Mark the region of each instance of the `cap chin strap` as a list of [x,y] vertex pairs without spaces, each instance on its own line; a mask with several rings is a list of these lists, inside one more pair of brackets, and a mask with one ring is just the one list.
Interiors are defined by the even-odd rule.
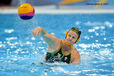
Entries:
[[80,36],[76,41],[75,43],[79,42],[80,40]]

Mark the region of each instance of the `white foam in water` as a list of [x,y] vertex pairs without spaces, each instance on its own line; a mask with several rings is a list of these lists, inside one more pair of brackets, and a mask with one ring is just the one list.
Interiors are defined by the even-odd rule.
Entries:
[[44,44],[47,42],[43,41]]
[[26,40],[26,44],[33,44],[31,42],[27,41]]
[[10,37],[6,38],[6,40],[13,40],[18,38],[16,37]]
[[91,26],[95,26],[98,25],[96,26],[101,25],[103,24],[100,22],[92,22],[88,21],[88,22],[83,23],[88,26],[88,25]]
[[58,70],[59,71],[69,75],[75,75],[81,73],[81,71],[67,71],[61,67],[52,67],[51,69],[54,71]]
[[79,44],[80,47],[85,48],[89,48],[90,46],[91,45],[83,44]]
[[86,62],[91,60],[93,58],[87,54],[82,54],[81,57],[81,61],[85,61]]
[[104,29],[105,29],[105,26],[102,26],[99,28]]
[[32,37],[31,40],[35,40],[35,37]]
[[90,37],[93,38],[92,34]]
[[106,48],[101,49],[99,51],[100,55],[110,55],[110,50]]
[[95,32],[95,29],[89,29],[88,32]]
[[111,28],[112,28],[112,24],[109,22],[107,21],[105,22],[106,26],[107,26]]
[[6,48],[6,45],[4,44],[0,44],[0,47]]
[[37,47],[40,49],[44,49],[46,47]]
[[52,33],[49,34],[55,35],[56,34],[52,32]]
[[79,21],[76,21],[75,24],[78,25],[82,22]]
[[83,37],[88,40],[89,40],[89,37],[87,36]]
[[98,36],[99,36],[99,33],[95,32],[95,35]]
[[22,48],[18,48],[20,49],[16,49],[15,53],[19,53],[17,52],[22,51]]
[[14,31],[14,29],[5,29],[4,32],[9,33],[15,32]]
[[111,46],[111,44],[105,44],[95,43],[89,44],[85,44],[81,43],[83,44],[79,44],[80,47],[86,49],[91,47],[95,48],[106,47]]
[[83,70],[84,72],[88,72],[92,70]]
[[98,40],[94,40],[97,42],[98,42]]
[[92,28],[96,29],[94,30],[97,30],[101,28],[97,26]]
[[103,39],[106,40],[106,38]]
[[1,45],[0,45],[1,48],[3,46]]

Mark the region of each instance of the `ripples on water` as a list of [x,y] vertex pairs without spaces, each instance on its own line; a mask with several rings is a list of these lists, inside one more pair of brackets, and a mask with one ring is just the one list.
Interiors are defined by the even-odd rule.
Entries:
[[[32,35],[28,36],[30,35],[24,36],[21,40],[21,36],[16,34],[15,32],[19,31],[16,29],[11,28],[11,29],[6,28],[2,29],[3,31],[1,32],[2,36],[0,40],[0,76],[54,76],[52,75],[57,76],[59,75],[64,76],[99,76],[103,75],[104,76],[111,75],[113,76],[114,74],[114,69],[113,71],[114,65],[113,61],[114,57],[114,51],[113,53],[114,44],[114,40],[113,29],[114,23],[108,22],[110,21],[100,22],[94,22],[88,21],[83,23],[83,26],[84,24],[84,29],[81,25],[81,27],[79,27],[82,31],[81,41],[75,45],[73,46],[77,47],[78,50],[81,55],[81,63],[78,65],[74,65],[70,64],[70,65],[63,63],[45,63],[41,64],[40,62],[42,62],[42,58],[45,54],[47,45],[41,40],[37,37],[35,39]],[[77,21],[74,23],[79,25],[82,24],[82,22],[81,21]],[[63,33],[61,34],[65,34],[66,29],[62,31]],[[55,33],[51,31],[52,32],[50,33],[55,35],[56,31]],[[26,33],[22,33],[20,30],[20,33],[26,35]],[[32,65],[33,61],[35,63],[37,63]],[[12,36],[7,36],[7,35],[11,35]]]

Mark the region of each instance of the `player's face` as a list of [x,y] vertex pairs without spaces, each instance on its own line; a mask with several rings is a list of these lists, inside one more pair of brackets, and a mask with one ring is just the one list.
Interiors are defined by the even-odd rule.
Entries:
[[69,44],[74,44],[78,37],[78,34],[73,31],[70,30],[67,35],[66,40]]

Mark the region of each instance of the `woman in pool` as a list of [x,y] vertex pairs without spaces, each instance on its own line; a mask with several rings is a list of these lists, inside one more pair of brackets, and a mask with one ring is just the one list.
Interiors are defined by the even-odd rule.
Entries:
[[48,62],[56,62],[54,61],[60,62],[64,62],[70,64],[68,63],[76,64],[80,63],[80,55],[76,48],[72,45],[76,43],[80,40],[80,36],[81,32],[78,28],[73,27],[69,30],[67,31],[65,36],[65,40],[62,40],[57,38],[53,35],[48,33],[47,31],[40,27],[36,27],[38,28],[35,28],[32,32],[35,37],[37,34],[41,37],[42,37],[44,41],[48,44],[48,48],[47,53],[45,57],[45,60]]

